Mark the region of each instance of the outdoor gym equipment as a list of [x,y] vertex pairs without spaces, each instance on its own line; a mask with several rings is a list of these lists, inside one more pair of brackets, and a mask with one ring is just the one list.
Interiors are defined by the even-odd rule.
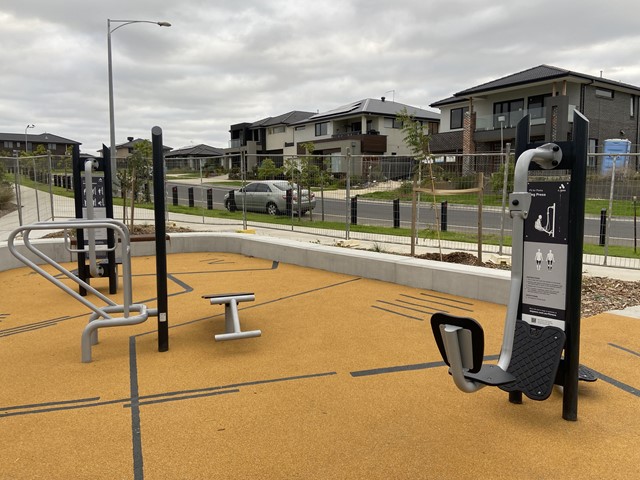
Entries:
[[[62,290],[89,308],[93,313],[82,334],[82,362],[91,362],[91,346],[98,342],[97,328],[131,325],[146,321],[149,315],[156,315],[158,310],[148,309],[144,304],[136,304],[132,302],[130,238],[127,227],[121,222],[111,219],[101,220],[74,220],[63,222],[44,222],[22,226],[11,232],[8,239],[8,247],[10,251],[16,258]],[[92,232],[98,229],[107,229],[117,234],[121,241],[123,253],[122,263],[123,267],[123,302],[120,306],[104,295],[78,276],[63,267],[32,244],[30,238],[30,232],[38,230],[49,230],[53,228],[63,229],[65,233],[65,248],[71,253],[86,253],[86,249],[80,245],[74,249],[71,244],[68,232],[72,230],[85,229]],[[83,291],[92,293],[106,305],[100,306],[88,300],[81,294],[76,292],[21,253],[16,249],[15,238],[21,233],[25,247],[45,263],[51,266],[67,278],[78,284]],[[122,313],[122,317],[113,317],[114,313]],[[137,315],[130,314],[137,311]]]
[[[79,149],[76,145],[73,151],[73,178],[75,213],[76,219],[113,219],[112,183],[108,150],[104,145],[102,158],[96,158],[82,159],[79,154]],[[109,277],[109,294],[117,293],[118,280],[117,263],[115,253],[115,238],[113,229],[87,229],[79,228],[76,233],[78,245],[87,248],[78,248],[77,259],[79,277],[86,283],[90,283],[90,278]],[[82,296],[86,295],[86,291],[81,287],[79,291]]]
[[261,336],[261,330],[242,331],[239,318],[237,304],[241,302],[254,301],[256,296],[251,292],[244,292],[242,293],[236,293],[214,294],[205,295],[201,298],[209,299],[211,305],[222,304],[225,306],[225,333],[215,335],[215,341],[221,341],[249,338]]
[[[106,175],[96,182],[93,173],[102,164],[98,160],[89,160],[81,164],[78,147],[74,148],[73,158],[76,172],[83,171],[84,186],[76,174],[74,181],[76,188],[76,214],[86,207],[86,215],[81,214],[79,219],[60,222],[42,222],[17,228],[8,237],[8,248],[15,257],[68,294],[92,310],[88,325],[83,330],[81,342],[83,362],[91,362],[91,347],[98,342],[98,328],[132,325],[144,322],[151,316],[158,316],[158,351],[168,351],[168,321],[165,208],[164,179],[164,161],[162,147],[162,130],[155,126],[152,131],[156,236],[156,280],[158,304],[157,309],[149,309],[146,305],[132,303],[132,284],[130,234],[125,224],[112,218],[95,219],[96,196],[111,198],[111,185],[108,161],[101,161]],[[33,230],[63,229],[65,249],[78,255],[78,276],[66,269],[31,243],[30,234]],[[120,242],[122,252],[123,304],[117,304],[90,285],[88,280],[92,276],[105,276],[105,271],[109,269],[110,293],[114,293],[117,286],[117,274],[115,258],[116,235]],[[79,286],[78,293],[18,251],[14,239],[22,233],[24,246],[43,262],[51,266]],[[106,230],[107,242],[100,251],[110,256],[106,266],[97,262],[98,251],[97,232]],[[84,297],[89,291],[105,304],[97,305]],[[72,247],[69,231],[76,231],[76,248]],[[105,146],[103,158],[111,158]],[[114,212],[107,209],[106,216],[111,218]],[[84,230],[88,233],[88,242],[84,241]],[[90,263],[85,265],[87,255]],[[98,207],[102,202],[98,199]]]
[[[484,334],[481,325],[473,319],[437,313],[431,319],[432,330],[439,350],[457,387],[466,393],[474,392],[485,386],[497,386],[508,392],[511,403],[522,403],[522,393],[533,400],[544,400],[550,396],[554,384],[563,385],[563,419],[577,420],[577,380],[595,381],[594,373],[579,364],[579,340],[583,234],[588,122],[577,110],[574,114],[572,141],[541,144],[529,144],[529,117],[522,118],[517,127],[517,159],[514,176],[514,192],[509,195],[510,214],[513,219],[511,283],[501,351],[497,365],[483,363],[484,349]],[[541,225],[540,217],[547,212],[547,225]],[[547,268],[541,269],[543,252],[546,256]]]

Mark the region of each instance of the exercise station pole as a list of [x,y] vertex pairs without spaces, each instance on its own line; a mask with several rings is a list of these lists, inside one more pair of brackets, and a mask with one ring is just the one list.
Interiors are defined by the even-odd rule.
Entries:
[[156,125],[152,130],[153,168],[153,184],[156,254],[156,274],[158,306],[158,351],[163,352],[168,351],[169,347],[168,330],[168,307],[167,284],[166,239],[165,198],[165,171],[163,151],[162,129]]

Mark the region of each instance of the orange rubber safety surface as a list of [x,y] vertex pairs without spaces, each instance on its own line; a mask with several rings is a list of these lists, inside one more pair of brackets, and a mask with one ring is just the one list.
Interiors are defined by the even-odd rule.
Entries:
[[[562,393],[557,390],[545,401],[510,404],[506,393],[491,387],[468,395],[457,390],[441,360],[429,327],[430,314],[439,310],[477,319],[485,328],[485,355],[499,354],[505,307],[434,292],[227,253],[171,254],[169,258],[169,352],[157,352],[156,317],[136,326],[101,329],[91,363],[81,363],[80,337],[89,315],[87,308],[27,268],[0,272],[0,479],[212,479],[216,478],[293,479],[557,479],[636,479],[640,468],[640,320],[607,314],[582,320],[581,362],[600,374],[598,382],[581,384],[577,422],[562,421]],[[238,305],[243,330],[262,329],[262,337],[215,343],[213,336],[224,331],[224,306],[210,304],[202,294],[255,291],[256,300]],[[151,256],[133,259],[134,300],[155,308],[155,262]],[[91,283],[107,293],[107,279],[94,279]]]

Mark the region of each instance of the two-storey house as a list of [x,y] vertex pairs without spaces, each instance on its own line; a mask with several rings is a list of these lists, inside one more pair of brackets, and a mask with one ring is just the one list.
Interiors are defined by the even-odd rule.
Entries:
[[15,152],[25,152],[23,151],[33,152],[41,147],[46,151],[50,151],[52,155],[65,155],[68,148],[82,143],[45,132],[41,134],[7,133],[0,133],[0,150],[9,156],[13,156]]
[[[600,152],[604,140],[621,138],[630,140],[635,149],[640,141],[639,117],[638,113],[640,88],[602,77],[589,75],[547,65],[541,65],[536,67],[506,76],[456,93],[451,97],[433,103],[429,106],[441,109],[442,120],[439,133],[433,136],[430,147],[433,153],[471,153],[500,152],[502,144],[509,142],[514,143],[516,123],[526,114],[530,115],[532,141],[541,141],[549,137],[551,127],[557,128],[558,140],[571,136],[574,109],[584,114],[590,123],[590,152]],[[551,110],[556,109],[558,125],[551,125]],[[595,157],[589,160],[595,168]]]

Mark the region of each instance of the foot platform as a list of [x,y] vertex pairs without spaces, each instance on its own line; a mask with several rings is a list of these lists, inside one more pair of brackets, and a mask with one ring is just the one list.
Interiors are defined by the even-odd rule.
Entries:
[[261,336],[261,330],[243,331],[241,329],[238,312],[237,304],[246,301],[254,301],[255,297],[254,293],[244,292],[242,293],[230,293],[203,295],[202,298],[209,299],[211,304],[224,304],[225,308],[225,333],[215,335],[215,341],[221,341],[257,337]]
[[507,371],[516,377],[516,381],[499,387],[503,390],[510,392],[518,391],[523,393],[532,400],[546,400],[552,392],[565,343],[566,336],[564,331],[556,327],[534,328],[522,320],[517,320],[516,325],[513,354]]

